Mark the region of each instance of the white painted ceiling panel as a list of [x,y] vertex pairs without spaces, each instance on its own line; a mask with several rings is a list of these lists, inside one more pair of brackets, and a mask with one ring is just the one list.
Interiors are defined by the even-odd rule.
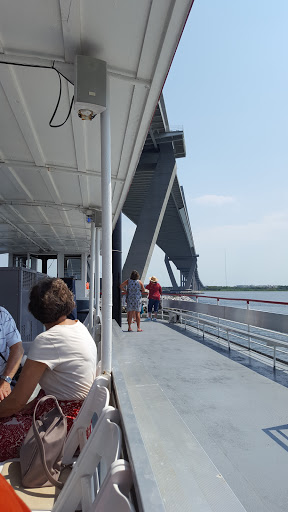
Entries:
[[[16,67],[16,74],[27,111],[27,117],[30,118],[44,158],[44,162],[56,163],[59,165],[76,166],[75,150],[73,136],[71,120],[69,119],[63,127],[57,128],[50,128],[49,121],[54,111],[57,102],[59,91],[59,79],[56,71],[52,70],[22,67]],[[69,110],[69,106],[70,102],[68,97],[67,82],[63,79],[63,87],[61,101],[56,115],[53,124],[61,124],[65,119]]]
[[6,52],[11,53],[15,52],[27,55],[49,55],[56,59],[64,55],[63,39],[61,25],[60,9],[58,0],[50,0],[46,1],[38,0],[1,0],[0,35],[2,45]]
[[1,117],[5,120],[5,124],[1,132],[1,139],[0,148],[2,155],[0,152],[0,160],[4,158],[12,159],[13,158],[18,160],[21,159],[25,161],[31,161],[32,157],[15,117],[10,107],[6,96],[0,82],[0,107]]
[[[81,41],[83,53],[96,56],[109,62],[109,66],[116,68],[118,67],[123,68],[134,73],[137,69],[150,12],[152,1],[118,0],[109,0],[97,2],[97,13],[95,17],[95,0],[85,0],[82,4],[81,14],[82,28],[82,34]],[[152,36],[155,41],[156,37],[155,32]],[[166,0],[167,4],[166,9],[170,1]]]

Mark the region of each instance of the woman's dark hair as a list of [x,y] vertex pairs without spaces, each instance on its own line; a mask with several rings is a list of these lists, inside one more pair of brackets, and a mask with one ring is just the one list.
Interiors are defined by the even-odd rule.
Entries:
[[140,278],[140,277],[139,273],[135,270],[134,270],[131,272],[130,279],[135,280],[141,279]]
[[29,310],[37,320],[44,324],[56,322],[61,316],[68,316],[74,308],[75,306],[73,294],[62,279],[58,278],[44,278],[37,283],[30,291],[30,301],[28,307]]

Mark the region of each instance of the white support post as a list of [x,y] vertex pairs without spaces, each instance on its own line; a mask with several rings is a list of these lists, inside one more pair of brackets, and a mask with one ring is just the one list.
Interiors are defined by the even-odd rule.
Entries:
[[[248,349],[250,352],[251,344],[251,338],[252,337],[248,336]],[[249,302],[247,299],[247,308],[248,312],[250,308],[249,304]],[[248,321],[248,333],[250,333],[250,325]]]
[[92,220],[91,225],[91,242],[90,259],[91,257],[90,266],[90,276],[89,299],[89,327],[90,333],[92,336],[93,330],[93,321],[94,299],[94,291],[95,269],[95,224]]
[[95,253],[96,251],[95,264],[95,301],[96,315],[99,316],[100,312],[100,240],[101,232],[99,227],[97,227],[96,230],[96,246]]
[[102,209],[102,325],[101,348],[102,373],[110,373],[112,365],[112,204],[111,181],[111,145],[110,122],[110,106],[109,81],[107,78],[106,109],[101,115],[100,121],[101,129],[101,187]]

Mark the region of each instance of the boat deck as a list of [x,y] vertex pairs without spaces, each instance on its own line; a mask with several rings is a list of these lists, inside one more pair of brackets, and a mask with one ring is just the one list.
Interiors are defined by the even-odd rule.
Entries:
[[[115,381],[120,390],[121,409],[124,416],[128,400],[133,410],[149,461],[163,504],[155,506],[155,510],[206,512],[214,511],[281,512],[287,511],[288,493],[287,479],[288,469],[288,412],[285,406],[288,401],[288,374],[285,368],[274,371],[269,362],[249,355],[247,350],[234,350],[208,339],[202,340],[202,336],[175,325],[160,320],[156,322],[142,321],[143,333],[128,333],[125,320],[121,329],[114,324],[113,331],[113,354]],[[130,432],[129,442],[135,470],[139,477],[143,492],[148,492],[149,468],[145,479],[145,471],[137,459],[137,450],[141,452],[136,436]],[[129,422],[129,417],[124,428],[129,439]],[[150,511],[154,510],[150,502]]]

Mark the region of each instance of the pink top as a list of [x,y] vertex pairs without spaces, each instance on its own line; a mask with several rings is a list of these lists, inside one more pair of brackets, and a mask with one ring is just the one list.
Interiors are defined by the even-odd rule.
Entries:
[[155,282],[150,281],[150,282],[145,288],[149,290],[149,294],[148,299],[160,300],[160,298],[162,294],[162,289],[159,283],[157,282],[153,283]]

